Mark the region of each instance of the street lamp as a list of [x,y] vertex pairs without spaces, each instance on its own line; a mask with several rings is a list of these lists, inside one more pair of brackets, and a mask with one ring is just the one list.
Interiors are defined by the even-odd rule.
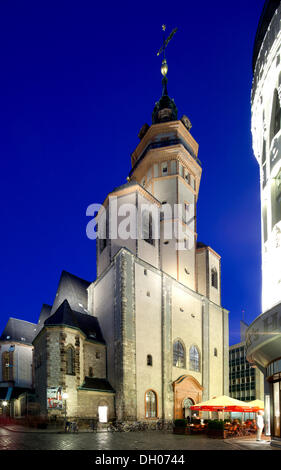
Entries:
[[6,407],[8,406],[8,402],[6,400],[2,402],[2,405],[4,409],[4,417],[6,417]]
[[65,410],[64,417],[64,427],[66,431],[66,407],[67,404],[66,401],[68,397],[68,394],[67,393],[63,393],[62,396],[62,397],[65,401],[64,412]]

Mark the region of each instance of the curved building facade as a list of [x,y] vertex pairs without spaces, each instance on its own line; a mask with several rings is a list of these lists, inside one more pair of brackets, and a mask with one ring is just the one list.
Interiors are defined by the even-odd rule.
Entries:
[[247,359],[258,366],[264,372],[266,380],[265,385],[266,425],[267,434],[271,433],[274,440],[281,442],[280,412],[281,408],[281,265],[281,9],[280,0],[272,0],[266,2],[261,16],[255,41],[253,60],[254,77],[252,91],[252,132],[254,153],[260,167],[261,220],[262,232],[262,313],[249,327],[247,331]]

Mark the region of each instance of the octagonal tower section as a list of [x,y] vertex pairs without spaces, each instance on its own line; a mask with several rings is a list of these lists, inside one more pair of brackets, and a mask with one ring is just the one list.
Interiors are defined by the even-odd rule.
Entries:
[[[189,119],[185,116],[178,121],[173,101],[168,97],[162,96],[161,100],[157,103],[153,113],[152,125],[143,127],[139,135],[140,141],[131,157],[132,169],[130,173],[130,180],[138,183],[157,199],[161,205],[160,238],[160,269],[191,289],[196,291],[196,244],[197,240],[196,221],[196,208],[202,171],[201,164],[198,158],[198,144],[192,136],[190,132],[191,125]],[[162,103],[164,97],[171,101],[167,103]]]

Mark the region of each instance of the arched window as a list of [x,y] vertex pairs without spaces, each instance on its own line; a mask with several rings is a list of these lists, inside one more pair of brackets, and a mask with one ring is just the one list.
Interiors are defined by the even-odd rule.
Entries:
[[153,355],[147,355],[147,366],[152,366],[153,365],[152,356]]
[[214,356],[217,357],[218,355],[217,348],[214,348]]
[[145,414],[146,418],[156,418],[157,416],[157,397],[155,392],[151,390],[150,390],[146,392],[145,397]]
[[174,342],[173,351],[173,364],[175,367],[184,368],[185,368],[185,350],[183,344],[178,340]]
[[75,373],[75,364],[74,353],[74,349],[72,346],[68,346],[67,350],[66,351],[66,373],[69,375],[74,375]]
[[198,372],[200,372],[200,356],[199,351],[197,347],[193,345],[193,347],[192,345],[189,352],[189,356],[190,370]]
[[216,268],[213,268],[211,272],[211,283],[212,287],[216,288],[217,290],[218,286],[218,274]]
[[277,89],[275,89],[274,94],[272,110],[271,127],[271,141],[280,130],[281,128],[281,111],[280,102],[278,94]]

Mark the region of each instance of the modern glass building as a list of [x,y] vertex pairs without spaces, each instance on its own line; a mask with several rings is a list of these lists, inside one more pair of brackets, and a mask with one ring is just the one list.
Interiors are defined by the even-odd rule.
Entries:
[[240,343],[230,346],[229,351],[229,396],[230,396],[236,399],[249,402],[258,399],[264,401],[264,377],[262,372],[254,365],[249,363],[246,357],[246,352],[245,333],[248,326],[243,320],[240,324],[241,339]]
[[265,4],[256,35],[253,58],[253,70],[254,74],[252,90],[252,131],[254,152],[260,167],[260,181],[262,236],[262,312],[248,328],[246,340],[247,356],[248,361],[255,364],[265,375],[265,411],[266,433],[272,435],[272,445],[281,445],[281,431],[280,420],[281,398],[281,253],[281,11],[280,0],[269,0]]

